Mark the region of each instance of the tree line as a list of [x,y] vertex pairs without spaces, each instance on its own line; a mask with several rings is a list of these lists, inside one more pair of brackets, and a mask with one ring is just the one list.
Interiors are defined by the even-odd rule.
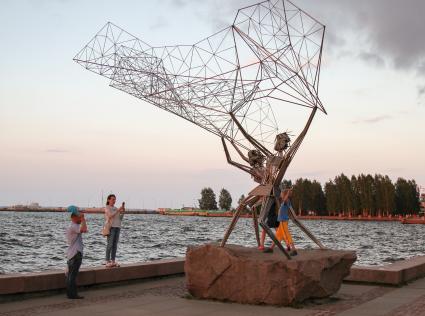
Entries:
[[[300,178],[295,181],[285,180],[281,183],[282,188],[293,188],[292,205],[299,215],[307,215],[312,213],[316,215],[339,216],[381,216],[415,214],[420,213],[419,190],[415,180],[407,180],[403,178],[399,178],[393,183],[387,175],[374,174],[374,176],[367,174],[354,175],[349,178],[342,174],[326,182],[323,187],[319,181]],[[208,187],[201,190],[201,197],[198,201],[200,209],[209,210],[232,210],[232,198],[228,190],[224,189],[220,190],[218,205],[214,191]],[[244,198],[243,194],[238,201],[238,203]]]
[[335,216],[339,215],[346,216],[381,216],[415,214],[420,213],[419,190],[415,180],[407,180],[403,178],[398,178],[394,184],[387,175],[383,175],[377,174],[373,176],[369,174],[362,174],[348,178],[346,175],[342,174],[325,183],[323,187],[318,181],[300,178],[296,180],[294,184],[289,181],[282,184],[287,187],[292,185],[293,191],[292,204],[299,215],[306,215],[313,211],[316,215],[322,215]]
[[[208,187],[207,188],[203,188],[201,192],[201,197],[198,201],[199,205],[199,208],[203,210],[216,210],[218,209],[217,205],[216,196],[212,188]],[[227,190],[223,188],[220,192],[219,199],[219,206],[221,210],[230,210],[232,206],[232,198],[230,194]]]

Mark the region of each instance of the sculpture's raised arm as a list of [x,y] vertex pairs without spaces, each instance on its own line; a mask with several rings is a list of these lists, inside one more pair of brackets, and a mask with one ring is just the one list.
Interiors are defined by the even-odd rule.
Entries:
[[[225,153],[226,157],[228,163],[250,174],[253,176],[252,168],[248,166],[238,163],[232,160],[226,144],[224,137],[221,137],[221,139]],[[235,148],[235,145],[234,146]]]
[[229,113],[233,121],[237,126],[240,131],[244,136],[251,144],[265,155],[268,156],[272,155],[272,154],[268,149],[246,132],[246,131],[240,123],[235,116],[233,112],[231,112]]
[[249,163],[249,158],[244,155],[240,149],[239,149],[237,145],[235,145],[234,141],[232,141],[230,142],[235,149],[243,160]]
[[275,181],[274,183],[277,184],[281,183],[283,178],[290,163],[295,155],[301,144],[304,138],[307,133],[310,126],[318,108],[319,107],[314,107],[310,115],[304,128],[290,147],[286,152],[279,167],[279,170],[276,176]]

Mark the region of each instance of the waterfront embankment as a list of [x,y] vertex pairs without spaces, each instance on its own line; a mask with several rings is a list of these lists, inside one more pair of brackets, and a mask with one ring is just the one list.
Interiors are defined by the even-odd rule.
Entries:
[[369,284],[363,284],[343,283],[339,291],[331,298],[310,300],[293,307],[284,307],[261,305],[248,305],[206,300],[193,299],[185,290],[185,276],[173,276],[165,278],[144,280],[137,282],[115,286],[86,288],[79,291],[86,299],[71,301],[66,299],[63,293],[51,294],[47,296],[31,298],[0,304],[0,316],[14,316],[33,315],[54,316],[89,315],[114,316],[119,315],[136,316],[203,316],[207,315],[222,316],[247,316],[256,315],[279,316],[335,316],[423,316],[425,308],[425,279],[420,279],[401,287],[392,287]]
[[[312,299],[292,307],[235,304],[215,301],[194,299],[187,293],[183,271],[184,259],[176,259],[174,263],[158,261],[154,270],[149,267],[154,263],[135,265],[131,267],[124,266],[113,269],[98,267],[94,274],[103,275],[103,281],[109,278],[109,282],[81,286],[79,291],[86,299],[75,301],[67,300],[60,283],[64,278],[63,273],[56,275],[59,280],[55,289],[16,294],[0,294],[0,316],[37,315],[100,315],[104,316],[121,315],[174,315],[178,316],[199,315],[282,315],[313,316],[334,315],[357,316],[361,315],[378,316],[397,316],[404,315],[417,316],[424,315],[425,305],[425,278],[419,278],[424,275],[425,257],[406,260],[405,265],[411,265],[410,268],[401,269],[402,262],[394,264],[394,271],[408,278],[396,285],[380,281],[392,279],[384,277],[389,272],[374,269],[377,282],[371,280],[352,280],[343,283],[339,291],[328,299]],[[37,285],[45,287],[52,283],[46,279],[47,272],[43,275],[25,274],[29,279],[38,277]],[[155,277],[155,271],[161,271],[160,266],[165,264],[169,266]],[[5,284],[13,284],[3,276],[4,280],[0,282],[0,289]],[[124,277],[125,281],[120,281],[118,276]],[[154,273],[142,272],[149,270]],[[78,282],[83,283],[82,277]],[[87,275],[94,273],[87,271]]]
[[[81,269],[78,279],[79,286],[92,286],[154,278],[184,274],[184,269],[185,257],[130,264],[125,264],[116,268],[107,268],[104,266],[90,267]],[[398,286],[419,278],[425,277],[425,256],[418,256],[382,267],[362,266],[352,266],[350,275],[344,279],[349,282]],[[34,293],[56,290],[63,290],[65,287],[65,279],[64,270],[53,270],[35,273],[17,273],[0,275],[0,300],[7,300],[10,295]]]

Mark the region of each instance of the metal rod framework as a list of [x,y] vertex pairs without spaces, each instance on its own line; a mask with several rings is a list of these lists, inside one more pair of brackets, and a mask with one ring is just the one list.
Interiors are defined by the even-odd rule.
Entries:
[[[259,243],[258,223],[289,260],[289,255],[266,223],[267,216],[280,191],[279,187],[291,162],[302,143],[318,110],[326,113],[318,95],[325,26],[288,0],[266,0],[238,10],[232,24],[192,45],[152,46],[109,21],[83,48],[73,59],[86,69],[109,79],[111,86],[184,119],[220,137],[228,163],[250,174],[262,187],[261,194],[249,196],[238,206],[222,241],[224,247],[245,206],[251,207],[257,243]],[[273,148],[275,137],[279,131],[273,110],[275,106],[295,106],[312,109],[301,133],[284,153]],[[244,153],[254,148],[265,155],[266,167],[245,165],[249,161]],[[292,220],[323,249],[322,244],[292,214]],[[243,162],[234,161],[226,144],[228,140]],[[261,201],[262,205],[258,219],[253,206]],[[272,188],[265,194],[263,188]]]

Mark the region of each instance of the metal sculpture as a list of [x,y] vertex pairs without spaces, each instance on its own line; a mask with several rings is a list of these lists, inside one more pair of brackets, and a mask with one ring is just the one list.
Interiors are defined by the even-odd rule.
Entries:
[[[317,111],[326,112],[318,96],[319,79],[325,26],[288,0],[267,0],[238,10],[232,25],[192,45],[184,45],[153,47],[110,22],[105,25],[83,49],[73,59],[87,69],[110,79],[110,85],[189,121],[220,137],[228,163],[250,174],[259,185],[241,202],[222,241],[224,246],[243,209],[250,207],[253,215],[256,238],[259,244],[258,220],[254,206],[261,204],[259,223],[286,256],[291,258],[264,221],[281,192],[279,186],[289,165],[300,146]],[[310,114],[304,128],[292,144],[288,133],[278,133],[277,123],[272,110],[271,102],[310,108]],[[292,209],[291,217],[300,228],[322,248],[322,244],[298,221]],[[237,162],[231,158],[227,143],[231,144],[244,162]]]

